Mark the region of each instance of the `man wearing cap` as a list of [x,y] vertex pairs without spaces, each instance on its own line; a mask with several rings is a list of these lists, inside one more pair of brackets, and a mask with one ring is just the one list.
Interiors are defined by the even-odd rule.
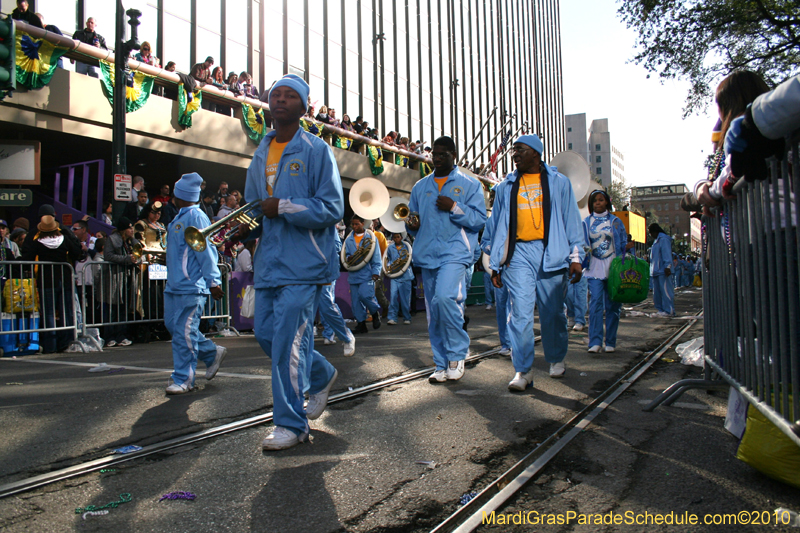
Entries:
[[[310,430],[307,419],[317,419],[325,409],[329,393],[337,377],[337,370],[313,347],[314,309],[323,285],[334,281],[339,275],[329,266],[334,253],[336,224],[345,215],[341,180],[331,148],[324,141],[300,128],[300,119],[307,110],[309,87],[302,78],[289,73],[274,84],[268,98],[275,129],[267,134],[256,151],[247,173],[245,196],[247,202],[260,201],[260,210],[265,216],[248,237],[261,239],[254,258],[256,300],[255,305],[254,330],[261,347],[272,360],[272,386],[275,429],[262,443],[263,450],[285,449],[307,440]],[[310,394],[307,410],[303,408],[305,392]],[[247,230],[242,226],[240,236],[247,237]]]
[[211,77],[211,68],[214,64],[214,59],[210,56],[206,58],[204,62],[195,64],[190,71],[190,75],[197,81],[205,83],[213,83],[213,79]]
[[482,186],[477,180],[462,173],[455,167],[456,147],[452,138],[444,136],[434,140],[433,157],[434,172],[417,182],[413,187],[408,205],[411,213],[418,213],[418,220],[406,224],[407,232],[414,237],[413,264],[422,269],[423,287],[428,318],[428,328],[436,371],[429,376],[429,382],[436,383],[460,379],[464,374],[464,361],[467,355],[470,341],[464,326],[464,306],[467,294],[465,279],[467,268],[473,264],[478,247],[478,233],[484,226],[487,218]]
[[195,388],[195,375],[198,359],[206,363],[205,379],[213,379],[227,353],[227,349],[216,345],[199,331],[200,318],[209,294],[218,301],[223,295],[221,275],[217,265],[218,255],[216,248],[210,245],[200,252],[193,251],[186,242],[184,234],[188,227],[203,229],[212,223],[199,207],[201,176],[196,173],[184,174],[174,185],[175,204],[180,210],[177,217],[171,222],[167,230],[167,262],[168,276],[164,294],[165,325],[172,336],[172,346],[174,370],[169,379],[166,392],[169,396],[187,393]]
[[[128,293],[130,268],[139,261],[132,253],[133,246],[139,242],[134,238],[134,229],[131,220],[123,216],[117,221],[116,228],[108,238],[104,248],[103,260],[118,266],[107,268],[102,273],[101,285],[108,284],[108,290],[103,289],[101,300],[104,305],[104,322],[123,322],[127,320],[127,309],[124,304],[131,303]],[[123,325],[106,327],[104,337],[107,347],[120,346],[127,346],[133,343],[128,339],[127,328]]]
[[574,284],[581,279],[584,237],[578,208],[569,179],[542,162],[543,144],[537,135],[523,135],[515,141],[512,151],[516,169],[496,186],[491,223],[492,245],[490,259],[493,285],[499,288],[508,285],[510,310],[508,322],[515,375],[508,386],[509,390],[522,391],[533,385],[534,336],[533,324],[534,306],[538,306],[543,348],[553,378],[563,377],[565,370],[564,360],[568,346],[567,320],[563,309],[569,274]]

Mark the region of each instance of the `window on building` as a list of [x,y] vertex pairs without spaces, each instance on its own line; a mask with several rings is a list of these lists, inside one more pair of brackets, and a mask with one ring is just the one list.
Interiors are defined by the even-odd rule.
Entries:
[[601,167],[597,167],[596,169],[596,173],[597,175],[601,175],[602,173],[602,169]]
[[568,143],[568,149],[571,150],[572,150],[573,146],[573,143]]
[[572,128],[570,127],[568,127],[568,132],[572,132]]
[[674,210],[678,211],[680,208],[680,203],[678,202],[677,201],[674,205]]
[[596,144],[595,146],[595,150],[598,151],[602,150],[601,149],[601,144]]
[[662,205],[660,204],[656,204],[656,207],[657,211],[662,211]]
[[596,156],[596,163],[601,163],[602,161],[602,156],[598,156],[600,155]]

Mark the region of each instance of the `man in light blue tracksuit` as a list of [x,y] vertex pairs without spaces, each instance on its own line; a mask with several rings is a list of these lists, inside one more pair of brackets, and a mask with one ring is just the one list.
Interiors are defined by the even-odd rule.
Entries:
[[671,247],[671,238],[665,234],[658,224],[654,223],[649,226],[648,231],[654,240],[650,254],[651,276],[653,280],[654,305],[660,317],[674,316],[674,292],[672,267],[673,263]]
[[335,344],[334,334],[343,342],[343,356],[348,357],[353,356],[355,352],[355,337],[346,325],[340,309],[335,300],[335,291],[336,279],[339,275],[339,260],[342,243],[337,230],[335,237],[335,244],[332,256],[329,261],[331,270],[330,276],[336,278],[329,285],[323,285],[318,303],[318,309],[323,327],[323,344],[328,345]]
[[[256,151],[247,172],[245,201],[258,201],[264,217],[252,232],[243,227],[238,234],[245,239],[261,238],[254,259],[254,284],[256,291],[254,326],[255,336],[264,351],[272,360],[272,387],[275,430],[262,441],[263,450],[278,450],[288,448],[308,439],[309,430],[308,420],[318,418],[325,409],[328,396],[337,376],[336,370],[314,347],[313,335],[315,306],[323,285],[335,280],[331,264],[335,242],[336,224],[345,214],[341,180],[331,148],[322,140],[302,129],[299,122],[307,107],[309,87],[302,78],[289,73],[276,82],[270,90],[268,101],[275,129],[267,134]],[[304,410],[304,394],[310,394],[308,405]]]
[[223,295],[221,275],[218,266],[218,254],[215,247],[208,245],[203,252],[196,252],[189,247],[184,238],[185,230],[190,227],[202,229],[210,225],[210,221],[198,204],[203,179],[196,173],[183,175],[174,187],[175,204],[181,210],[167,228],[167,264],[168,274],[164,295],[164,309],[165,325],[172,337],[172,348],[174,369],[165,392],[170,395],[183,394],[195,388],[195,376],[198,358],[207,365],[206,380],[213,379],[227,353],[227,349],[216,345],[199,332],[200,318],[209,294],[218,301]]
[[445,135],[434,142],[432,154],[434,172],[417,182],[412,189],[409,205],[410,212],[418,214],[418,220],[406,220],[406,229],[415,237],[413,263],[421,268],[430,340],[436,369],[429,379],[431,383],[460,379],[464,373],[464,363],[469,347],[469,337],[464,328],[464,302],[467,296],[464,281],[466,269],[474,260],[474,252],[478,245],[478,233],[485,225],[486,211],[482,185],[475,179],[467,176],[455,168],[456,148],[453,140]]
[[375,283],[380,281],[381,259],[381,253],[377,239],[373,243],[374,233],[365,231],[364,219],[358,215],[354,215],[351,220],[351,226],[353,230],[345,239],[344,245],[346,258],[350,258],[361,247],[373,246],[374,250],[370,259],[361,269],[348,272],[348,281],[350,288],[352,307],[357,323],[353,333],[358,334],[368,333],[366,322],[366,311],[370,313],[372,317],[373,330],[381,327],[380,306],[375,295]]
[[564,359],[568,348],[567,320],[563,309],[569,274],[574,284],[581,279],[584,238],[578,209],[570,182],[567,178],[542,162],[543,144],[537,135],[523,135],[514,142],[513,157],[517,168],[495,187],[495,199],[491,220],[492,244],[490,264],[494,286],[500,288],[508,284],[510,310],[508,323],[512,347],[512,360],[516,374],[508,386],[513,391],[525,390],[533,385],[534,335],[533,327],[534,305],[538,307],[545,359],[550,363],[550,377],[561,378],[565,371]]
[[[402,314],[404,324],[411,324],[410,307],[410,300],[411,288],[414,278],[413,272],[410,263],[407,269],[400,275],[391,279],[390,305],[388,312],[388,325],[397,325],[398,313]],[[403,251],[409,254],[410,244],[403,242],[401,233],[394,233],[392,236],[392,243],[388,244],[387,249],[387,259],[386,263],[390,265],[395,261],[399,260],[403,255]]]
[[[509,338],[507,325],[508,319],[508,310],[507,306],[508,298],[508,287],[504,285],[499,288],[494,287],[496,318],[498,326],[498,332],[501,345],[500,354],[506,356],[511,356],[511,343]],[[492,225],[491,214],[487,220],[480,244],[484,254],[491,255],[493,223]],[[491,285],[491,272],[488,272],[490,280]]]

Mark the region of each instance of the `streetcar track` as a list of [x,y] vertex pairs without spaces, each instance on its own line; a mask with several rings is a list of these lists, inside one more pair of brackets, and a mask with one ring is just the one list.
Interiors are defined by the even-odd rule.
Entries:
[[626,372],[613,384],[605,390],[514,465],[489,484],[465,505],[461,507],[433,529],[430,533],[465,533],[473,531],[482,524],[483,515],[489,515],[504,505],[514,496],[597,417],[634,383],[679,339],[699,320],[704,316],[701,310],[677,331],[671,335]]

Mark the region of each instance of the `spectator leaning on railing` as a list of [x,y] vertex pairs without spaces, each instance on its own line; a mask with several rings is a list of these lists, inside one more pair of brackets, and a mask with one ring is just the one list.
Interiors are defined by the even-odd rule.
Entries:
[[[87,19],[85,29],[76,31],[73,35],[73,39],[77,40],[83,43],[103,49],[107,49],[106,42],[104,38],[95,31],[97,25],[93,17]],[[76,72],[88,75],[92,77],[99,78],[99,68],[94,66],[77,60],[76,68]]]

